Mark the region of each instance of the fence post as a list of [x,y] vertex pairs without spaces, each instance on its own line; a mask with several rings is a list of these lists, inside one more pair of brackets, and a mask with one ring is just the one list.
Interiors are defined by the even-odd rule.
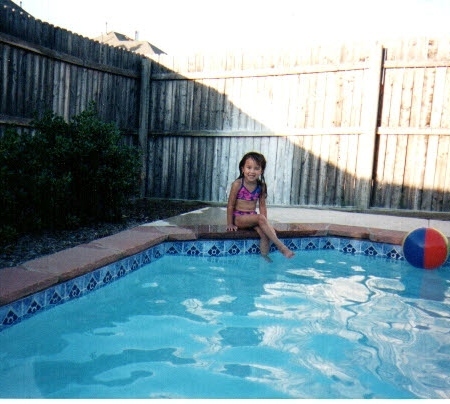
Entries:
[[364,131],[360,138],[361,147],[357,147],[359,151],[357,163],[357,176],[356,199],[356,204],[358,208],[367,209],[370,207],[374,166],[375,162],[377,129],[380,104],[381,82],[383,67],[383,48],[380,44],[376,43],[371,52],[369,62],[369,66],[366,74],[364,94],[361,120]]
[[151,89],[151,82],[150,78],[151,74],[151,61],[145,57],[142,61],[141,69],[140,84],[139,111],[139,126],[138,130],[139,146],[142,154],[141,159],[141,175],[140,194],[141,198],[146,196],[148,165],[148,140],[149,118],[150,95]]

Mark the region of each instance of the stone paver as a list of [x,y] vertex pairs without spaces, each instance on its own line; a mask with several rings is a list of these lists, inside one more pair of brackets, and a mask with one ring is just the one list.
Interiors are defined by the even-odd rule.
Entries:
[[57,283],[58,283],[58,277],[50,274],[29,271],[22,267],[14,267],[12,268],[5,268],[0,271],[0,306],[19,299],[23,297],[36,292],[36,291],[45,289]]

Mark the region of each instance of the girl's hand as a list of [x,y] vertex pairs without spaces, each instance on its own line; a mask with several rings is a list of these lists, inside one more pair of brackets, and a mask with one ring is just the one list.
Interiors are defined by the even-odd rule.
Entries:
[[235,231],[239,228],[237,226],[233,225],[227,225],[227,226],[226,230],[229,231]]

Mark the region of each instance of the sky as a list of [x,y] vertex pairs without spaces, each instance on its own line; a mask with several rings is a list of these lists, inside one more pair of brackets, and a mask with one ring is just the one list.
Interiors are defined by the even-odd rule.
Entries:
[[420,36],[441,36],[450,34],[450,0],[119,0],[13,0],[34,17],[92,39],[112,30],[134,38],[147,41],[169,54],[218,53],[240,50],[256,51],[285,48],[307,43],[327,43],[339,41],[379,40],[389,38]]

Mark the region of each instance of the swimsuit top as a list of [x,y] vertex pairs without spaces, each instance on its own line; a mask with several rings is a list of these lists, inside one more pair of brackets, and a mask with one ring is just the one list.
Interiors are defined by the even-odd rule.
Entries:
[[261,194],[262,189],[259,183],[253,192],[251,192],[245,187],[244,183],[244,179],[242,177],[242,183],[237,195],[237,199],[249,201],[254,201],[258,200]]

